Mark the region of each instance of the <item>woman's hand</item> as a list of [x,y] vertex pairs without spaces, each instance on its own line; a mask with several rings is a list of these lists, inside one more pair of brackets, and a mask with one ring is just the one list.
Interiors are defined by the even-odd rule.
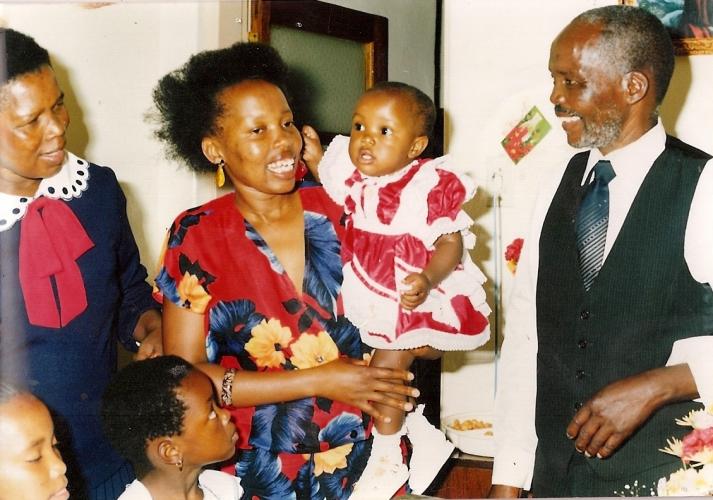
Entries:
[[302,128],[303,146],[302,158],[310,171],[317,181],[319,180],[318,171],[318,166],[323,156],[323,151],[320,139],[315,129],[308,125],[304,125]]
[[[300,370],[272,371],[238,371],[235,375],[232,388],[232,402],[237,407],[249,407],[317,396],[340,401],[358,408],[382,422],[386,418],[374,407],[374,402],[408,411],[414,406],[392,395],[418,397],[420,391],[404,384],[413,380],[413,374],[405,370],[369,367],[366,361],[339,358],[331,362],[312,368]],[[197,314],[166,301],[163,310],[165,337],[164,335],[165,353],[178,355],[195,364],[211,378],[219,395],[222,390],[222,380],[226,368],[206,362],[204,324],[203,315]]]
[[347,358],[341,358],[314,369],[319,375],[316,395],[333,400],[337,400],[356,407],[367,413],[377,420],[387,422],[391,420],[379,412],[373,403],[377,403],[409,412],[413,407],[412,403],[393,397],[393,394],[416,398],[419,394],[418,390],[403,383],[413,380],[413,374],[404,370],[385,368],[379,368],[366,366],[366,362]]
[[140,360],[158,357],[163,354],[162,339],[162,320],[161,315],[157,310],[151,309],[144,312],[139,318],[133,334],[134,338],[139,344],[138,352],[134,356],[134,360]]

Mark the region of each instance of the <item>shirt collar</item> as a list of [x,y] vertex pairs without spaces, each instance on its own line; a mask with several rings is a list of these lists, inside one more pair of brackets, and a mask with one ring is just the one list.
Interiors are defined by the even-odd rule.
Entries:
[[589,177],[591,171],[596,163],[600,160],[609,160],[617,176],[610,182],[615,182],[619,179],[627,179],[626,182],[642,181],[655,161],[665,149],[666,133],[662,123],[659,117],[656,125],[635,141],[623,147],[612,152],[605,156],[597,149],[591,149],[582,181],[583,186]]
[[87,189],[89,181],[89,163],[67,151],[62,168],[53,176],[42,180],[34,196],[18,196],[0,192],[0,232],[10,229],[16,222],[24,217],[28,205],[34,200],[42,196],[55,199],[62,199],[66,201],[79,197]]

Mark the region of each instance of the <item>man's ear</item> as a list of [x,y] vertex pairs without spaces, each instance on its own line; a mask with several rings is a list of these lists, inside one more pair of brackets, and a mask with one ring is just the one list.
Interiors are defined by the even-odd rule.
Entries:
[[418,136],[413,141],[408,154],[409,158],[414,159],[421,155],[426,148],[428,144],[429,140],[427,136]]
[[629,104],[633,104],[641,100],[646,96],[648,92],[653,90],[650,85],[650,81],[649,76],[642,72],[638,71],[631,71],[624,76],[622,82],[623,89],[626,95],[627,100]]
[[201,146],[204,156],[213,164],[218,164],[223,158],[222,152],[220,146],[215,138],[209,136],[203,138],[201,142]]

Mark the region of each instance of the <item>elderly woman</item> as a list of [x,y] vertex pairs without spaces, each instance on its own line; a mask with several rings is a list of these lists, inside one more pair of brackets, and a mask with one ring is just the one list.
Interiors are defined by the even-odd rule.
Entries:
[[364,468],[370,449],[369,416],[382,417],[371,402],[385,403],[408,411],[412,405],[403,401],[403,395],[418,395],[403,383],[412,376],[404,371],[364,366],[369,349],[361,343],[358,330],[344,318],[340,293],[341,283],[340,239],[343,234],[340,208],[331,202],[321,187],[298,185],[302,139],[285,96],[285,68],[278,54],[267,45],[242,43],[225,49],[200,53],[161,80],[153,93],[161,121],[157,136],[167,142],[170,153],[197,171],[212,171],[230,178],[235,191],[179,215],[169,230],[163,263],[156,281],[164,299],[164,350],[198,365],[212,377],[224,403],[231,408],[239,433],[236,469],[247,498],[347,498]]
[[134,351],[140,341],[139,358],[161,353],[160,316],[152,297],[125,212],[125,198],[111,169],[98,166],[65,151],[65,134],[70,120],[46,50],[29,37],[12,29],[1,29],[0,39],[5,65],[0,72],[0,317],[0,368],[3,376],[18,380],[46,403],[57,419],[57,431],[73,493],[80,498],[115,499],[134,476],[129,465],[114,452],[102,433],[99,412],[101,396],[117,364],[116,339]]

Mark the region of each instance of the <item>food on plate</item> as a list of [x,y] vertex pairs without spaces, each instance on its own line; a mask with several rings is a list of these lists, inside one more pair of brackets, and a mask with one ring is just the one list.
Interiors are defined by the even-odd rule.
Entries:
[[[463,420],[455,419],[448,426],[459,431],[468,431],[473,430],[488,429],[492,428],[492,423],[482,420],[472,418]],[[492,435],[492,431],[486,431],[485,435]]]

